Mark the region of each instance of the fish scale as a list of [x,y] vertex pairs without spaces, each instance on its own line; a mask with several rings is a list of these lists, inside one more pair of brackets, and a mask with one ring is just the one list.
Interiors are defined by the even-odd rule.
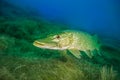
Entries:
[[41,48],[56,50],[68,50],[77,58],[81,58],[81,54],[80,51],[84,51],[88,56],[88,57],[92,58],[94,55],[93,51],[95,51],[95,49],[98,53],[98,54],[100,53],[100,49],[101,45],[102,44],[98,43],[98,39],[95,34],[95,36],[89,34],[85,32],[79,31],[67,30],[65,31],[64,31],[58,34],[50,36],[44,39],[35,40],[33,44],[35,46]]

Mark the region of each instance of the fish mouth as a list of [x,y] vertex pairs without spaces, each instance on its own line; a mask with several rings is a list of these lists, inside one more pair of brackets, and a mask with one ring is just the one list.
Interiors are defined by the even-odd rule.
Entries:
[[44,46],[45,44],[45,43],[37,41],[36,41],[32,44],[35,46],[39,45]]
[[42,42],[38,41],[35,41],[33,44],[34,46],[42,48],[49,48],[58,47],[56,43],[50,42],[44,42],[40,41]]
[[51,42],[46,42],[38,41],[34,41],[33,45],[37,47],[47,49],[60,50],[64,50],[68,47],[59,47],[57,43]]

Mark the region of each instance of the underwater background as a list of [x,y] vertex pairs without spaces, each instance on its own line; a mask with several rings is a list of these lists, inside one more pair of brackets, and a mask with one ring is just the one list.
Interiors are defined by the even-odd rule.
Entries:
[[[120,80],[120,43],[120,1],[118,0],[81,0],[0,0],[0,80]],[[33,46],[33,42],[37,39],[44,38],[51,34],[54,34],[65,30],[72,30],[83,31],[87,32],[92,35],[95,34],[99,37],[99,41],[104,45],[101,48],[102,55],[100,56],[96,55],[92,58],[90,58],[85,55],[80,59],[75,58],[68,50],[67,55],[61,55],[61,51],[57,50],[42,49],[37,47]]]

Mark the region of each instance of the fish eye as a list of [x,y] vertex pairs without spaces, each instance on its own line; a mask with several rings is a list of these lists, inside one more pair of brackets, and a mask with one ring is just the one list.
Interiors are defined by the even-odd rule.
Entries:
[[56,38],[59,39],[60,37],[61,36],[57,35]]
[[52,38],[55,39],[59,39],[60,37],[60,35],[56,35]]

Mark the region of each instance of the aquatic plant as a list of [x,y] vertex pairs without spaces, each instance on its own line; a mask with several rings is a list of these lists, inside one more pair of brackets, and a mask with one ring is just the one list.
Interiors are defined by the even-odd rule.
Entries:
[[103,66],[101,70],[100,71],[101,75],[100,80],[116,80],[117,72],[113,70],[113,67],[111,67]]
[[[59,58],[51,58],[47,59],[43,58],[38,58],[40,59],[30,61],[27,59],[23,59],[16,57],[17,58],[10,56],[12,57],[8,56],[0,56],[1,60],[0,61],[3,65],[0,64],[0,79],[4,79],[3,80],[10,78],[9,80],[25,80],[23,79],[28,80],[44,80],[42,79],[49,80],[89,80],[98,78],[99,76],[95,74],[99,74],[98,72],[100,68],[95,66],[90,63],[86,62],[88,61],[81,60],[80,62],[74,58],[72,59],[71,57],[67,57],[68,61],[67,62],[63,62],[59,60],[57,59]],[[78,64],[79,62],[79,66]],[[5,62],[7,63],[4,63]],[[3,75],[5,76],[2,76]]]
[[13,46],[15,43],[15,39],[5,35],[0,35],[0,51],[4,52],[5,51],[12,47],[13,47]]
[[[57,32],[61,30],[65,29],[65,25],[64,27],[56,24],[47,23],[43,21],[39,21],[25,18],[19,18],[14,20],[13,18],[13,20],[9,20],[9,19],[5,21],[3,20],[2,19],[4,19],[5,18],[1,18],[2,23],[0,23],[0,32],[1,34],[5,34],[8,35],[9,33],[9,36],[14,37],[18,39],[25,39],[30,41],[34,39],[36,37],[42,37],[50,33]],[[53,28],[56,29],[54,32]]]
[[6,67],[2,67],[1,69],[0,67],[0,80],[17,80],[15,78]]
[[[100,80],[105,78],[101,78],[103,76],[108,78],[108,76],[111,77],[111,75],[113,76],[112,79],[115,79],[113,67],[112,69],[108,69],[107,67],[107,70],[103,68],[101,70],[101,63],[105,60],[99,60],[99,62],[96,61],[96,58],[88,60],[90,59],[85,57],[80,59],[81,60],[77,59],[70,54],[66,55],[67,56],[60,55],[60,51],[58,50],[54,50],[56,51],[50,50],[40,49],[36,47],[33,46],[33,41],[39,38],[46,37],[48,34],[53,33],[54,33],[67,29],[65,26],[61,27],[62,25],[57,24],[53,24],[49,22],[42,21],[38,21],[24,18],[20,18],[13,20],[15,19],[10,20],[10,19],[1,18],[0,29],[0,80],[97,80],[100,78]],[[107,65],[107,61],[103,63]],[[98,56],[97,58],[100,59]],[[118,76],[117,79],[119,80]],[[105,75],[108,74],[110,74],[109,75]]]

